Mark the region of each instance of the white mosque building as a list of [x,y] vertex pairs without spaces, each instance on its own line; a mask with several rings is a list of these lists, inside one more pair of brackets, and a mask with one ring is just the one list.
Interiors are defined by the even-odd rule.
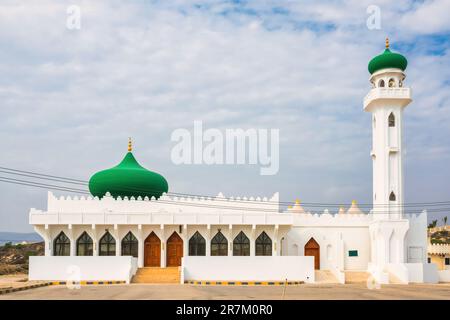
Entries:
[[179,281],[186,284],[192,281],[223,282],[303,281],[314,283],[324,274],[342,284],[358,276],[381,283],[437,282],[436,266],[427,263],[427,211],[417,215],[406,215],[403,210],[404,192],[402,139],[403,111],[411,102],[411,89],[404,84],[407,61],[401,54],[390,52],[388,40],[385,51],[371,60],[369,66],[371,88],[363,102],[364,110],[372,114],[373,141],[370,154],[373,165],[373,209],[363,213],[354,201],[349,209],[333,213],[326,210],[322,213],[306,212],[298,201],[285,211],[281,210],[278,192],[268,198],[227,198],[220,194],[213,198],[182,196],[168,196],[168,183],[161,175],[144,169],[134,158],[130,142],[128,152],[120,164],[110,169],[99,172],[91,177],[89,187],[92,197],[56,197],[49,191],[47,211],[31,209],[28,220],[45,241],[45,256],[30,257],[29,279],[61,281],[125,281],[148,282]]

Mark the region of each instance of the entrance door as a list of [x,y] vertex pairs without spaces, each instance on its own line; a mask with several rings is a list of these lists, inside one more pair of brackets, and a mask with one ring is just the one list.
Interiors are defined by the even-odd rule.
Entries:
[[160,260],[161,252],[161,242],[157,235],[153,232],[146,238],[145,242],[144,255],[144,266],[147,267],[160,267],[161,263],[161,258]]
[[183,255],[183,241],[180,237],[176,232],[174,232],[167,241],[167,266],[169,267],[180,266],[181,264],[181,259]]
[[304,255],[307,256],[314,256],[314,268],[316,269],[320,269],[320,247],[318,243],[313,239],[315,238],[311,238],[306,244],[304,248]]

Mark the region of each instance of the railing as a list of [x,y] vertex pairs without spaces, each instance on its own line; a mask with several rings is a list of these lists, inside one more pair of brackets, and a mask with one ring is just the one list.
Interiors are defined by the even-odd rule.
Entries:
[[373,88],[369,92],[364,99],[364,107],[366,107],[371,100],[376,99],[382,98],[401,99],[410,99],[411,97],[411,89],[409,88]]

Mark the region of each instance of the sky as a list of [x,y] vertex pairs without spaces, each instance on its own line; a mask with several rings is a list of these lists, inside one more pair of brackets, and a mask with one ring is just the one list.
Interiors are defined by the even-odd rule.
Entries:
[[[386,36],[390,37],[391,49],[405,55],[409,62],[405,84],[413,89],[413,101],[404,112],[405,202],[450,201],[450,19],[450,1],[364,0],[330,1],[143,1],[80,1],[42,0],[38,2],[1,0],[0,8],[0,166],[86,180],[96,172],[120,163],[126,152],[128,137],[133,137],[134,155],[142,165],[165,176],[171,192],[212,195],[222,192],[227,196],[268,196],[280,191],[280,200],[328,203],[370,203],[372,190],[371,135],[371,115],[363,111],[363,99],[370,89],[367,65],[370,59],[384,50]],[[256,165],[201,165],[173,164],[170,153],[175,144],[170,138],[173,131],[180,128],[192,130],[195,120],[202,121],[204,127],[222,130],[237,128],[280,129],[280,167],[277,175],[263,176]],[[30,208],[46,209],[47,190],[0,182],[0,231],[29,232],[28,215]],[[80,29],[67,28],[68,8],[71,4],[80,7]],[[380,10],[380,29],[367,28],[368,8],[375,4]],[[428,216],[439,219],[449,214],[442,212]]]

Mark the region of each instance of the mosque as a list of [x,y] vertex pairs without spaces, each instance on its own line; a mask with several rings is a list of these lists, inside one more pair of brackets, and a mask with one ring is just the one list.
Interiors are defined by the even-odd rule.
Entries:
[[371,87],[363,102],[363,109],[372,114],[371,122],[373,137],[370,155],[373,166],[373,209],[364,213],[354,201],[348,209],[341,208],[338,212],[309,212],[298,202],[284,211],[280,205],[278,192],[268,198],[226,197],[221,193],[212,198],[168,195],[168,183],[162,175],[148,170],[139,164],[132,151],[131,140],[122,162],[112,168],[95,173],[89,182],[90,197],[56,197],[49,191],[47,210],[30,209],[29,222],[45,241],[45,256],[30,257],[29,277],[33,280],[72,281],[176,282],[189,283],[193,281],[226,282],[301,281],[313,283],[325,276],[343,284],[357,278],[382,283],[437,282],[436,267],[427,263],[427,212],[409,216],[403,211],[404,193],[402,135],[403,111],[411,102],[411,90],[405,83],[407,60],[403,55],[390,51],[388,39],[384,52],[373,58],[368,65]]

